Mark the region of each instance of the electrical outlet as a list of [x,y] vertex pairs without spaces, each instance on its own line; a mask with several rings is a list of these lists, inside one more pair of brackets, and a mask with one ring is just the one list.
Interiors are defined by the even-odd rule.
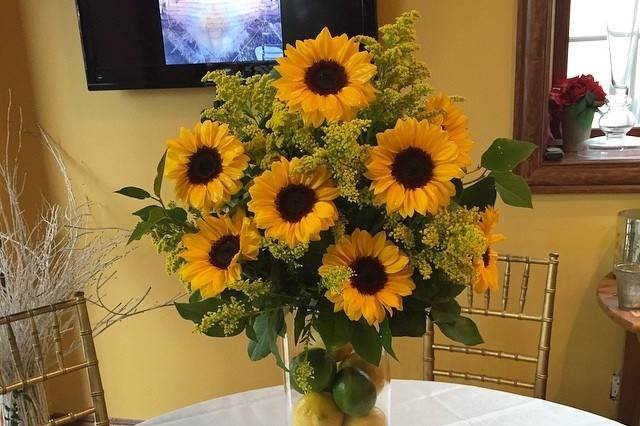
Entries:
[[618,400],[620,391],[621,381],[621,377],[618,373],[614,373],[611,378],[610,395],[610,399],[616,401],[614,400]]

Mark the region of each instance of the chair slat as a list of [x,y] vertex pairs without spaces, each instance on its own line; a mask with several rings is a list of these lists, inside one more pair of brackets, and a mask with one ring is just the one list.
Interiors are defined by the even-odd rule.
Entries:
[[60,329],[61,329],[60,322],[59,318],[56,311],[52,311],[53,321],[52,327],[54,334],[54,351],[55,351],[58,368],[62,370],[64,369],[64,356],[62,348],[62,339]]
[[33,345],[36,361],[36,363],[40,369],[40,373],[46,377],[46,369],[45,364],[44,357],[37,327],[33,313],[30,311],[29,321],[32,339],[32,347]]
[[524,265],[522,277],[522,281],[520,293],[519,304],[519,313],[523,313],[525,307],[528,289],[530,273],[530,263],[527,261]]
[[519,361],[532,363],[536,363],[538,359],[534,357],[512,352],[500,351],[484,348],[477,348],[455,345],[451,345],[433,344],[433,350],[440,350],[455,353],[460,353],[477,355],[497,358],[502,359],[507,359],[515,361]]
[[492,383],[500,385],[505,385],[529,389],[534,389],[534,383],[526,382],[494,376],[489,376],[481,374],[477,374],[468,372],[463,372],[452,370],[434,370],[434,375],[438,376],[468,380]]
[[17,375],[21,383],[25,383],[26,377],[23,364],[15,335],[11,322],[6,322],[5,326],[10,347],[11,357],[12,355],[13,364]]
[[508,305],[509,291],[510,287],[511,269],[511,263],[510,256],[506,255],[505,266],[503,278],[502,295],[502,310],[506,312]]
[[484,295],[484,299],[485,311],[487,311],[487,313],[490,309],[491,290],[487,290]]

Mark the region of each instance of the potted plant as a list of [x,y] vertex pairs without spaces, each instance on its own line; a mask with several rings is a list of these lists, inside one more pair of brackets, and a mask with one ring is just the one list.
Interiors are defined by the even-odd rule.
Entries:
[[550,91],[551,110],[560,116],[564,152],[578,152],[582,144],[590,137],[591,126],[596,110],[605,103],[606,95],[601,85],[596,81],[591,74],[562,79]]

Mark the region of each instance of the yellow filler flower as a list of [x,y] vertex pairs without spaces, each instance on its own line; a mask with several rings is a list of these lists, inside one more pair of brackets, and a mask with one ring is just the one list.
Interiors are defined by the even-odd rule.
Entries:
[[378,204],[386,204],[386,208],[389,213],[398,212],[402,217],[413,216],[415,212],[436,214],[440,208],[448,205],[450,198],[456,193],[451,179],[463,177],[463,172],[457,163],[458,151],[457,145],[450,141],[446,132],[436,125],[432,125],[426,120],[419,121],[411,118],[397,121],[395,128],[377,134],[377,146],[371,149],[369,158],[366,165],[367,169],[365,176],[371,180],[371,189],[374,194],[374,201]]
[[461,167],[466,167],[472,164],[472,160],[470,154],[474,146],[474,142],[471,138],[468,126],[469,119],[463,112],[461,108],[442,93],[440,93],[429,100],[427,104],[427,109],[432,112],[437,113],[428,120],[432,123],[441,126],[447,133],[450,140],[456,144],[459,148],[458,163]]
[[197,222],[199,232],[184,235],[182,241],[186,250],[179,255],[188,262],[181,268],[180,274],[182,281],[190,283],[192,291],[199,290],[203,298],[214,297],[226,289],[229,284],[241,280],[241,260],[255,260],[258,254],[260,239],[260,235],[252,221],[246,217],[242,210],[238,210],[233,217],[225,216],[218,217],[206,216]]
[[494,234],[493,230],[499,219],[499,213],[494,207],[487,207],[481,217],[479,225],[487,240],[487,248],[482,257],[474,260],[474,279],[472,285],[475,292],[481,293],[488,290],[495,291],[499,290],[497,260],[498,256],[497,252],[493,249],[493,244],[497,243],[505,239],[504,235],[500,234]]
[[205,210],[220,206],[229,201],[231,195],[236,194],[242,187],[241,179],[248,164],[249,158],[245,153],[243,144],[233,135],[229,131],[228,125],[210,121],[195,124],[193,131],[181,127],[179,138],[167,141],[168,148],[166,160],[165,175],[174,181],[176,197],[193,207]]
[[290,247],[320,238],[320,232],[329,229],[336,221],[338,217],[338,212],[333,200],[338,197],[339,192],[330,179],[330,173],[324,165],[317,168],[309,174],[294,173],[300,163],[298,157],[290,160],[281,157],[281,161],[274,162],[270,170],[255,178],[254,183],[249,190],[251,199],[248,205],[249,210],[255,214],[255,221],[258,227],[265,230],[266,236],[285,242]]
[[333,303],[335,312],[343,310],[350,319],[355,321],[364,317],[369,324],[377,324],[383,321],[387,312],[392,316],[392,309],[402,310],[403,306],[402,297],[411,295],[416,286],[412,280],[413,269],[409,264],[409,257],[390,241],[386,239],[385,233],[381,232],[373,236],[366,231],[357,229],[351,235],[343,237],[337,244],[329,246],[318,271],[321,276],[329,274],[337,267],[348,266],[354,274],[344,282],[341,288],[328,290],[324,295]]
[[277,59],[278,64],[275,68],[281,77],[273,83],[277,90],[277,97],[295,111],[301,111],[304,124],[318,127],[326,120],[349,120],[355,117],[358,110],[366,106],[375,99],[374,89],[370,81],[376,72],[376,66],[372,64],[372,55],[365,51],[359,51],[358,43],[344,34],[334,38],[326,26],[316,38],[296,42],[296,46],[286,45],[285,57]]

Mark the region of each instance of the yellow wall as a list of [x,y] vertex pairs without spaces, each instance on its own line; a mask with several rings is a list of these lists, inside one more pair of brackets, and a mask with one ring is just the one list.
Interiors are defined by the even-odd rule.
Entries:
[[[180,125],[191,125],[197,118],[199,109],[210,100],[209,90],[179,90],[100,92],[89,93],[85,86],[81,51],[73,0],[23,0],[21,4],[36,108],[40,122],[63,145],[77,191],[93,200],[98,225],[131,227],[133,219],[128,213],[140,204],[116,197],[111,191],[129,183],[149,186],[165,139],[174,135]],[[549,195],[535,197],[535,211],[505,209],[501,230],[509,236],[502,250],[541,256],[554,249],[562,254],[551,364],[549,399],[611,416],[615,408],[608,398],[609,375],[620,367],[623,333],[599,311],[593,295],[598,281],[609,269],[614,241],[615,212],[636,206],[638,195]],[[241,390],[280,383],[281,375],[270,360],[254,364],[246,359],[244,338],[218,341],[191,335],[191,326],[169,309],[136,318],[109,331],[97,341],[111,414],[118,417],[145,418],[198,401]],[[466,110],[472,118],[471,128],[482,148],[497,135],[510,135],[512,127],[516,1],[508,0],[477,1],[473,0],[379,0],[382,23],[401,12],[414,7],[423,13],[418,33],[424,48],[420,54],[432,67],[434,84],[447,92],[467,96]],[[176,280],[164,276],[162,262],[145,242],[118,267],[117,291],[112,291],[114,298],[134,296],[152,284],[156,300],[173,295],[179,288]],[[395,374],[402,377],[420,376],[420,343],[414,340],[398,342],[402,366],[394,365]]]

